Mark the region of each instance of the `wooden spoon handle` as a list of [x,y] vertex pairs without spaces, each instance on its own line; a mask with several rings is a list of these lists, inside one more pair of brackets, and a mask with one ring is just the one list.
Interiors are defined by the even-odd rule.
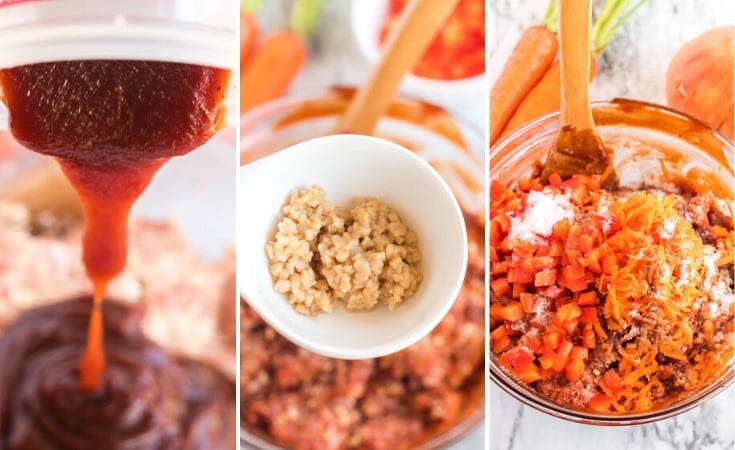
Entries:
[[338,124],[337,131],[344,133],[371,134],[377,122],[389,103],[398,84],[405,73],[413,68],[435,36],[435,32],[456,6],[459,0],[410,0],[387,39],[381,59],[374,69],[369,80],[358,92]]
[[594,125],[589,104],[590,40],[591,0],[560,0],[560,36],[561,44],[560,61],[562,85],[561,90],[561,108],[562,114],[561,125],[573,125],[579,129],[592,129]]

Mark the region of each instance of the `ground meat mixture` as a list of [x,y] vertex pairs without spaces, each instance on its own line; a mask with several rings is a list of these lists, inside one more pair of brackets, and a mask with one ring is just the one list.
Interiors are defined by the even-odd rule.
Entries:
[[[178,227],[170,222],[150,221],[133,218],[129,227],[127,268],[110,285],[107,296],[144,310],[141,325],[146,336],[171,353],[183,355],[212,364],[234,378],[235,329],[234,276],[234,255],[230,254],[218,261],[207,261],[191,247]],[[81,222],[46,214],[42,217],[31,217],[24,204],[0,202],[0,333],[21,312],[54,301],[86,295],[92,290],[81,260]]]
[[311,353],[292,344],[264,323],[244,301],[241,312],[241,423],[248,432],[261,435],[282,446],[301,450],[356,449],[385,449],[396,450],[413,447],[457,423],[468,414],[477,410],[483,402],[484,370],[484,269],[483,228],[470,223],[475,219],[467,218],[470,248],[469,265],[464,285],[452,309],[432,333],[408,349],[382,358],[356,361],[335,360]]
[[728,205],[708,192],[699,194],[648,187],[610,192],[599,188],[599,177],[577,175],[565,181],[553,176],[545,188],[534,178],[522,179],[513,190],[494,180],[491,186],[490,256],[491,260],[491,339],[493,356],[511,374],[561,405],[601,412],[642,412],[682,398],[718,378],[733,358],[733,322],[735,307],[735,288],[733,284],[733,221]]

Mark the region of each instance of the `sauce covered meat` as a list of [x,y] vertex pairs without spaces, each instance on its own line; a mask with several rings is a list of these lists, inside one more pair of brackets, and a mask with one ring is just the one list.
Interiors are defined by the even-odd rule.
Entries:
[[86,342],[85,325],[90,319],[89,297],[32,308],[24,312],[5,329],[0,344],[0,448],[39,450],[136,448],[143,449],[226,450],[235,447],[235,387],[227,378],[209,366],[187,358],[170,356],[166,351],[145,337],[140,327],[141,312],[113,301],[104,302],[105,337],[109,363],[102,393],[95,395],[86,395],[78,390],[78,356]]

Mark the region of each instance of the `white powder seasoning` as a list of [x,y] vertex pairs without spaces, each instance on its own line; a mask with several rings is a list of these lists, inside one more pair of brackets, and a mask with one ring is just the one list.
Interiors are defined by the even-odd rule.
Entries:
[[703,286],[704,290],[709,291],[712,287],[713,282],[715,282],[718,274],[716,263],[719,258],[719,252],[713,245],[705,245],[703,248],[703,261],[705,269],[704,278],[704,284]]
[[521,240],[529,242],[538,243],[543,239],[550,237],[556,223],[565,218],[572,220],[575,215],[575,207],[571,201],[569,191],[562,194],[551,192],[548,187],[541,191],[531,191],[526,198],[525,209],[519,213],[510,214],[511,224],[508,240]]
[[735,295],[729,287],[729,283],[717,268],[717,261],[720,256],[719,252],[713,245],[704,245],[703,260],[705,269],[703,289],[709,294],[709,313],[711,317],[719,316],[720,314],[727,313],[735,302]]
[[659,231],[659,237],[666,240],[671,239],[675,231],[676,223],[674,218],[667,218],[663,223]]

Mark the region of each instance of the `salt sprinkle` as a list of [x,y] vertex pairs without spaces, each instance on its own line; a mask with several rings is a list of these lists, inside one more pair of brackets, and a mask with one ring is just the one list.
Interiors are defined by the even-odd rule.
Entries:
[[549,307],[549,299],[544,296],[538,295],[535,300],[536,300],[534,307],[534,313],[538,316],[544,314],[548,311]]
[[713,279],[717,278],[717,268],[716,263],[719,258],[719,252],[713,245],[704,245],[703,250],[703,261],[706,270],[704,276],[704,283],[703,288],[707,291],[711,290]]
[[735,295],[729,287],[729,284],[725,277],[721,275],[717,268],[717,262],[719,258],[719,252],[713,245],[705,245],[703,253],[704,264],[706,269],[704,277],[705,279],[703,289],[709,293],[709,312],[711,317],[718,316],[729,311],[735,301]]
[[510,214],[511,226],[508,240],[521,240],[534,243],[539,243],[539,237],[544,238],[551,236],[554,224],[566,218],[570,220],[574,218],[575,209],[570,199],[569,190],[562,194],[550,192],[547,188],[542,191],[533,191],[528,194],[523,212]]
[[667,218],[663,223],[662,227],[659,231],[659,236],[663,239],[671,239],[673,236],[675,230],[676,224],[675,220],[672,218]]

